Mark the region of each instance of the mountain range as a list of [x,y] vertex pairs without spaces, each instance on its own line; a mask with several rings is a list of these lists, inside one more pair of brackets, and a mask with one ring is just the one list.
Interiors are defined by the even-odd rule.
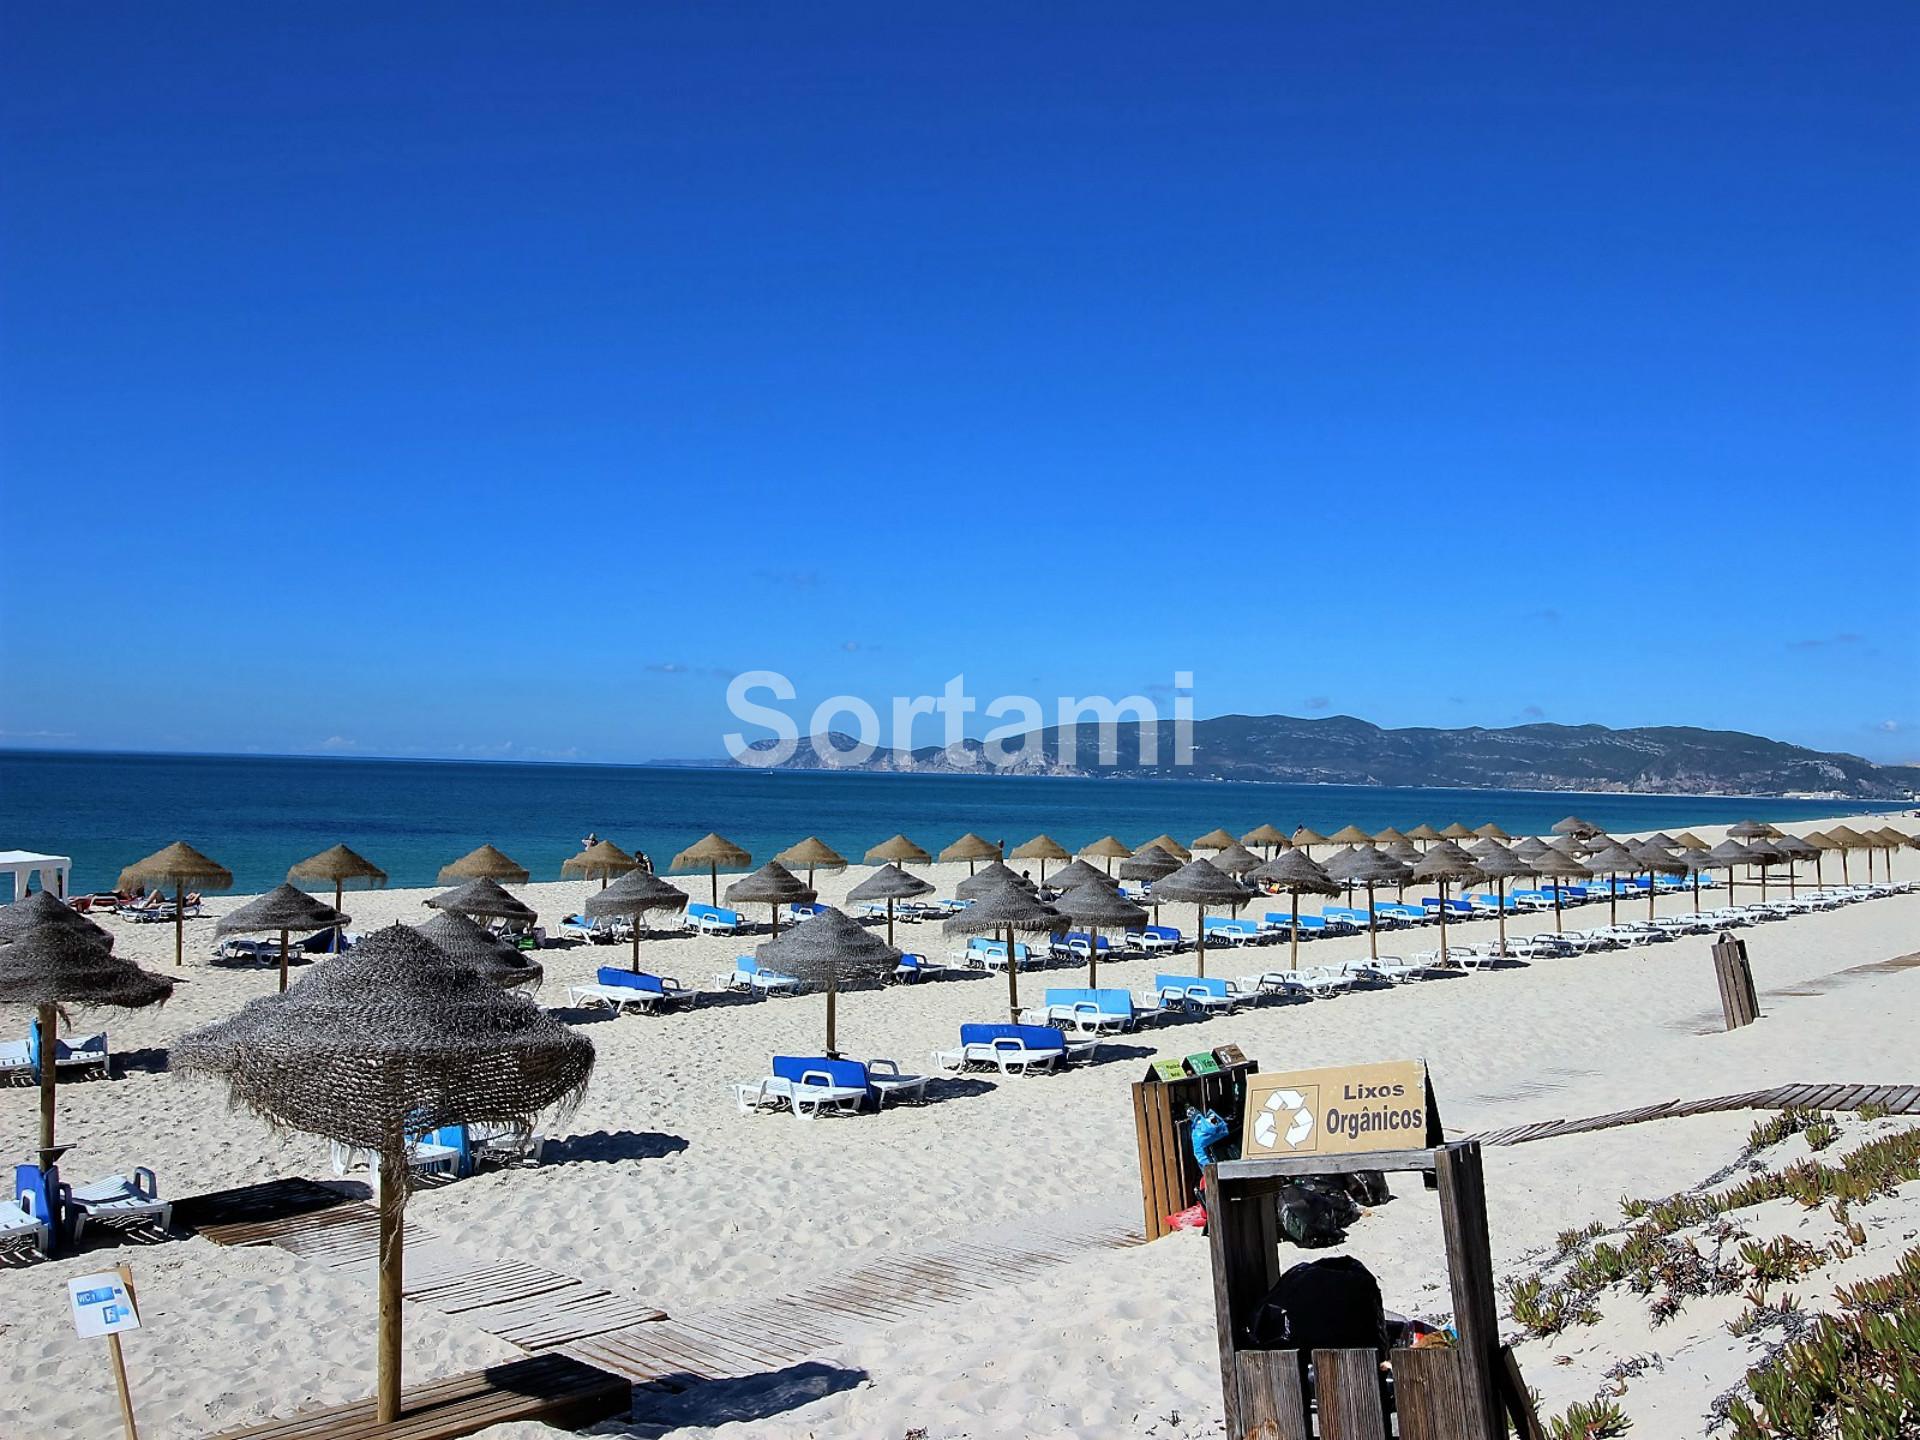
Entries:
[[1850,754],[1821,752],[1747,733],[1678,726],[1614,729],[1599,725],[1529,724],[1504,728],[1382,728],[1355,717],[1224,716],[1192,721],[1193,765],[1173,766],[1174,722],[1133,722],[1116,726],[1114,762],[1100,765],[1098,733],[1084,725],[1066,746],[1057,726],[1029,735],[1028,754],[1014,767],[987,766],[981,741],[903,751],[882,749],[861,760],[849,754],[858,742],[840,732],[804,739],[779,768],[974,773],[1004,768],[1007,773],[1217,779],[1270,782],[1658,793],[1707,793],[1901,799],[1920,791],[1920,766],[1883,766]]

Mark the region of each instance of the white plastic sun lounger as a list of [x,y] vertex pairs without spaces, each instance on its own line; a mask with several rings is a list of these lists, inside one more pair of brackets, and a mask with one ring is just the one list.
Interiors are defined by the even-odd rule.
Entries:
[[73,1213],[73,1236],[77,1245],[89,1220],[123,1220],[155,1216],[162,1230],[170,1227],[171,1203],[160,1200],[153,1170],[139,1166],[130,1178],[118,1174],[68,1190],[64,1197]]
[[867,1096],[866,1086],[835,1085],[827,1071],[807,1071],[799,1081],[770,1075],[753,1082],[738,1082],[733,1087],[740,1114],[751,1114],[763,1108],[778,1109],[784,1106],[799,1120],[813,1120],[826,1110],[850,1115],[857,1111]]
[[[457,1148],[422,1139],[417,1139],[409,1143],[407,1150],[409,1168],[416,1171],[454,1173],[458,1168],[461,1154]],[[339,1176],[357,1168],[375,1169],[377,1155],[371,1150],[348,1146],[336,1141],[330,1144],[332,1170]]]
[[30,1242],[45,1256],[51,1251],[51,1227],[18,1204],[0,1201],[0,1244],[12,1245],[24,1240]]

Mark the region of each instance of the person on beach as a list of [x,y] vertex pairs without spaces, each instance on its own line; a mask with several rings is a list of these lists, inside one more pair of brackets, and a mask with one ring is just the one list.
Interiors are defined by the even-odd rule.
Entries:
[[591,849],[598,841],[598,837],[596,833],[590,831],[580,842],[583,850]]

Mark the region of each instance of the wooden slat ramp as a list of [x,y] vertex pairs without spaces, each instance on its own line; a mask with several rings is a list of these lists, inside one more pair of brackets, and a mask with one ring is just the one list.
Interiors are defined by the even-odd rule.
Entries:
[[1920,1086],[1847,1083],[1805,1084],[1801,1083],[1698,1100],[1673,1100],[1593,1117],[1539,1121],[1462,1137],[1478,1141],[1484,1146],[1510,1145],[1652,1121],[1744,1109],[1769,1110],[1800,1108],[1847,1112],[1868,1105],[1879,1105],[1889,1113],[1920,1115]]
[[788,1367],[896,1323],[915,1320],[950,1304],[972,1302],[1084,1257],[1089,1251],[1144,1244],[1137,1216],[1120,1207],[1072,1211],[981,1230],[919,1250],[883,1256],[834,1277],[782,1294],[680,1315],[658,1323],[633,1326],[568,1343],[563,1352],[630,1378],[642,1393],[674,1394],[708,1382],[747,1377]]
[[558,1353],[548,1353],[429,1383],[404,1391],[400,1418],[384,1425],[377,1421],[372,1399],[318,1410],[222,1434],[219,1440],[451,1440],[495,1425],[517,1421],[537,1421],[571,1429],[628,1413],[632,1391],[626,1379]]

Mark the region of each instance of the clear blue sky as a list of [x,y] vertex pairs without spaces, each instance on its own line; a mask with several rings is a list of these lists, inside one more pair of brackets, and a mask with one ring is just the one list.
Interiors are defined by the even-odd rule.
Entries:
[[764,666],[791,674],[803,698],[929,692],[960,671],[974,693],[1127,693],[1193,670],[1198,712],[1352,713],[1387,725],[1581,721],[1726,725],[1894,761],[1920,757],[1920,199],[1920,6],[1141,6],[613,4],[12,6],[0,66],[5,179],[0,241],[0,744],[626,759],[719,753],[726,674]]

